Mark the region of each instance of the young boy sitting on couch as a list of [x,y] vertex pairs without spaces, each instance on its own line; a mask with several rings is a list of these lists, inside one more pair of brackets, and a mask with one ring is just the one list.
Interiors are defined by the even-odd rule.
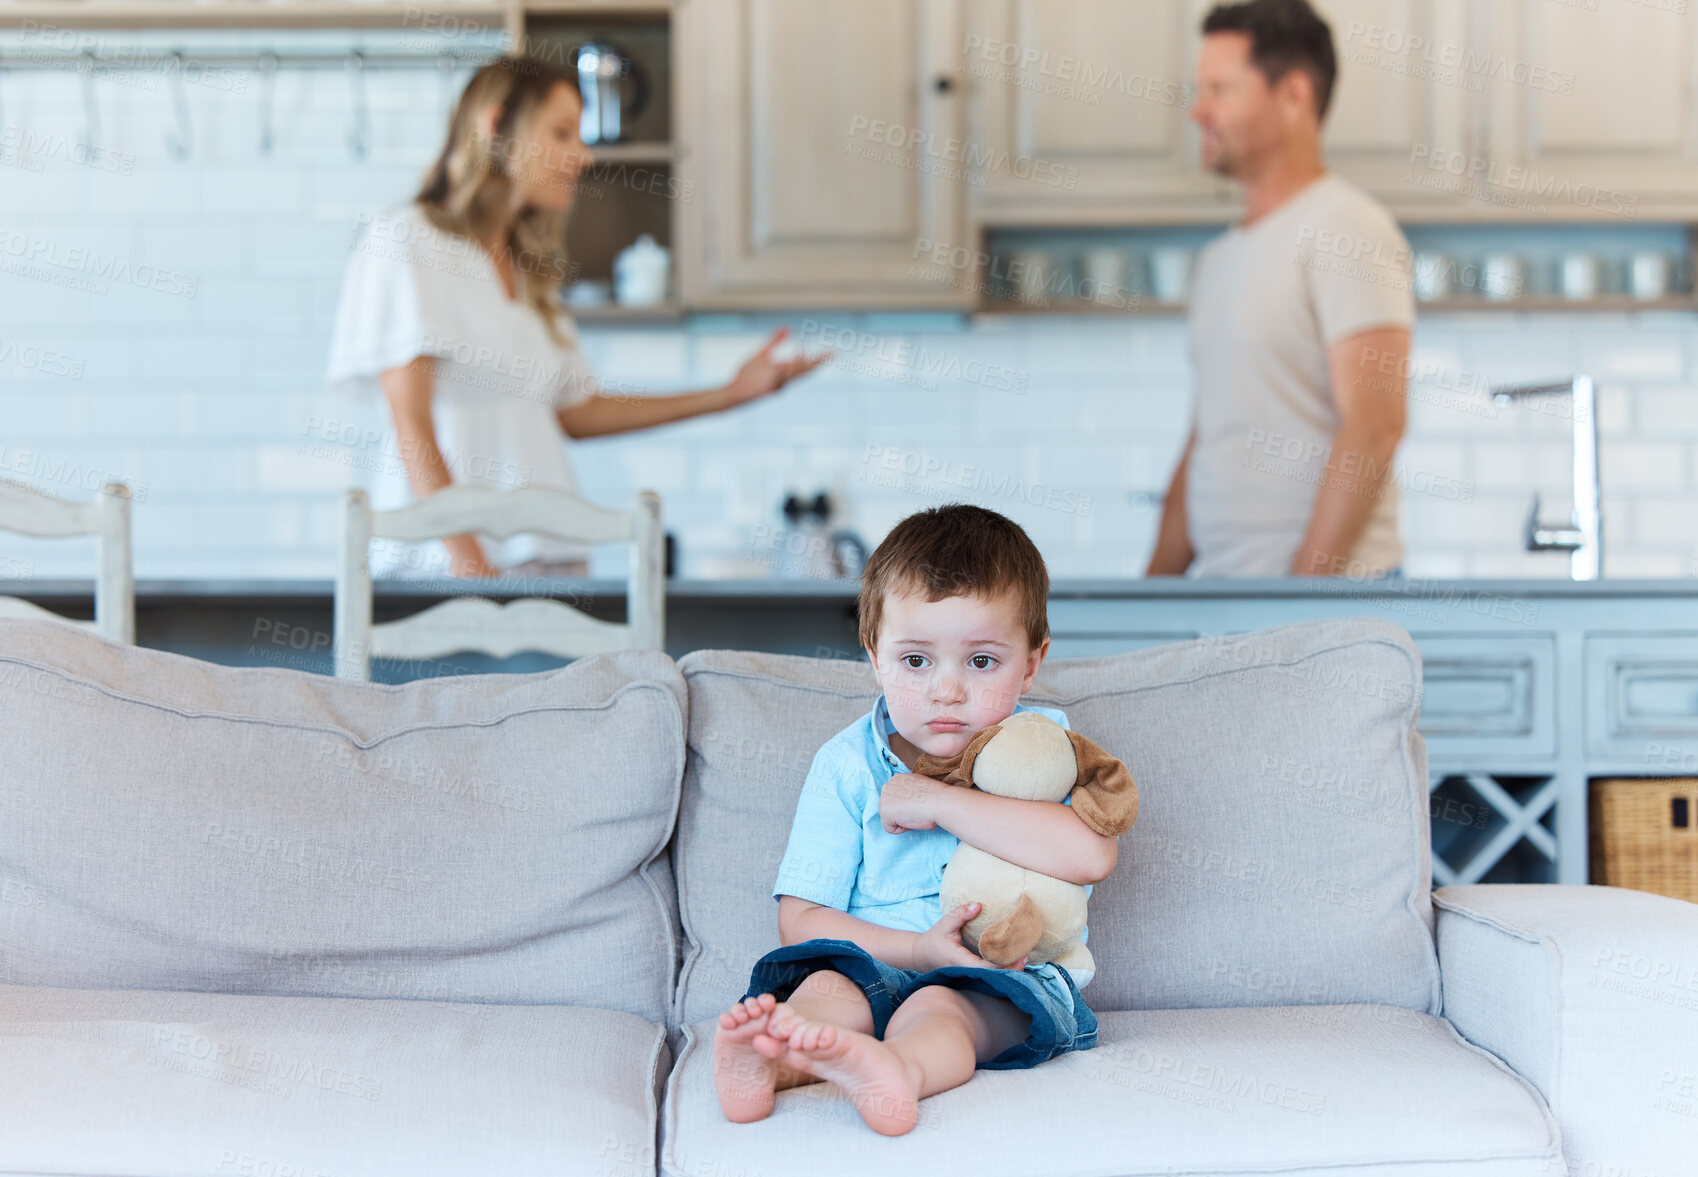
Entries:
[[899,523],[871,556],[860,589],[860,635],[883,693],[871,712],[829,741],[815,757],[803,787],[774,893],[782,945],[756,962],[746,996],[720,1016],[715,1042],[716,1087],[723,1112],[733,1122],[752,1122],[770,1115],[778,1089],[819,1081],[838,1083],[872,1129],[894,1137],[915,1127],[919,1100],[967,1082],[977,1068],[1017,1069],[1096,1044],[1097,1021],[1065,967],[995,967],[961,944],[961,927],[978,912],[977,902],[940,912],[942,870],[960,840],[1028,869],[1087,886],[1109,876],[1117,861],[1117,839],[1093,831],[1066,803],[1014,800],[948,784],[909,772],[922,752],[945,758],[961,753],[975,734],[1019,711],[1036,710],[1067,726],[1063,712],[1019,705],[1048,651],[1048,575],[1041,556],[1021,527],[993,511],[956,504],[916,514]]

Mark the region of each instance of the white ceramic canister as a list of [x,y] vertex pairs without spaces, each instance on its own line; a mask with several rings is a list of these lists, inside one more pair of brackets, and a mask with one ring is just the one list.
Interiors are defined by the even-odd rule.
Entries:
[[636,242],[617,255],[614,266],[615,297],[622,306],[653,306],[666,302],[671,261],[669,251],[656,243],[650,234],[641,234]]

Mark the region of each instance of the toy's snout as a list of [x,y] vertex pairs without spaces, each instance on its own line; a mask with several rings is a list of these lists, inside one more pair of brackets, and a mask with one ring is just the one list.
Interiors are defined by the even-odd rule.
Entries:
[[1078,781],[1078,765],[1072,744],[1065,730],[1051,719],[1033,712],[1021,712],[1002,722],[1001,729],[983,747],[973,764],[973,784],[982,791],[1016,799],[1059,802],[1066,798]]

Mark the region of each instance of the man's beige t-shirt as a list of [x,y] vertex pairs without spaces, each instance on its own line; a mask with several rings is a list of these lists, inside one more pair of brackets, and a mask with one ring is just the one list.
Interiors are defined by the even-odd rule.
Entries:
[[[1326,174],[1248,228],[1233,227],[1203,250],[1197,266],[1189,324],[1195,383],[1194,420],[1197,436],[1185,487],[1194,576],[1286,576],[1308,526],[1320,483],[1324,478],[1369,479],[1375,474],[1357,455],[1340,455],[1340,471],[1330,476],[1325,468],[1340,417],[1331,386],[1329,351],[1334,344],[1368,329],[1414,326],[1409,244],[1388,212],[1354,185]],[[1358,577],[1388,571],[1401,564],[1396,485],[1389,477],[1346,567],[1331,571]],[[1402,395],[1402,373],[1394,363],[1386,374],[1376,364],[1372,376],[1388,395]]]

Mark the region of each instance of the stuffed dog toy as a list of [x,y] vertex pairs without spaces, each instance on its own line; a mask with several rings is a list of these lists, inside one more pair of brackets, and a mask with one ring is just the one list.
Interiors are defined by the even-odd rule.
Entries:
[[[1097,833],[1116,837],[1135,824],[1139,792],[1126,766],[1095,743],[1035,712],[1022,712],[978,733],[962,752],[948,759],[923,754],[912,770],[941,781],[1015,799],[1059,802],[1070,797],[1074,813]],[[956,848],[943,873],[940,908],[945,911],[972,900],[981,903],[981,912],[962,928],[962,943],[992,963],[1005,968],[1028,956],[1029,967],[1053,962],[1066,968],[1080,989],[1095,975],[1094,958],[1080,937],[1086,925],[1087,888],[1017,866],[963,842]]]

